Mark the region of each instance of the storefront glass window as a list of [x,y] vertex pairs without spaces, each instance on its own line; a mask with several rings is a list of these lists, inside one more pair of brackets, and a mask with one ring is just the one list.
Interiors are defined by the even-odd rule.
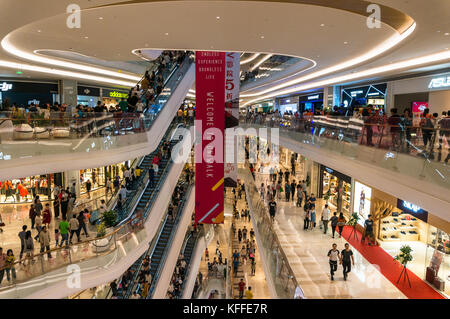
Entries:
[[6,204],[11,203],[25,203],[32,202],[34,196],[38,195],[42,201],[52,200],[51,194],[54,187],[54,174],[35,176],[25,178],[9,180],[0,182],[0,203]]
[[437,289],[444,288],[443,292],[448,295],[450,295],[450,236],[449,234],[430,225],[429,228],[427,246],[425,267],[432,268],[437,278],[434,280],[433,284]]

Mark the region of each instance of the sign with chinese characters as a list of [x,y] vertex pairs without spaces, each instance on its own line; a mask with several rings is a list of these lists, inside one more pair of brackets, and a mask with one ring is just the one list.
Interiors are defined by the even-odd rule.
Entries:
[[400,199],[398,199],[397,203],[397,207],[400,209],[404,212],[412,215],[417,218],[427,222],[428,216],[428,212],[424,210],[420,207],[417,205],[407,201],[404,201]]
[[[219,224],[224,222],[224,150],[225,110],[225,52],[196,51],[196,111],[195,115],[196,119],[195,128],[196,137],[195,154],[196,169],[195,190],[195,222],[206,224]],[[197,139],[198,135],[202,138]]]
[[[240,53],[227,52],[225,56],[225,128],[231,128],[238,126],[239,110],[240,71]],[[229,150],[230,154],[234,155],[235,159],[231,161],[228,159],[224,165],[225,173],[225,187],[236,187],[237,183],[237,165],[236,152],[231,152],[233,151],[228,149],[237,145],[237,138],[232,134],[229,135],[225,134],[225,154]]]
[[3,92],[7,92],[5,91],[11,90],[13,85],[5,82],[3,82],[2,84],[1,82],[0,89]]
[[445,76],[443,77],[435,78],[430,81],[428,88],[430,89],[435,88],[450,87],[450,76],[445,77]]

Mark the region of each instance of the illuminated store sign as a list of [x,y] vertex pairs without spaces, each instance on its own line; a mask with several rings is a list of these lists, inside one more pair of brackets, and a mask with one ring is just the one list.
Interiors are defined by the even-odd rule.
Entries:
[[412,211],[416,213],[420,211],[421,209],[420,207],[409,202],[404,201],[403,203],[403,207],[407,208],[407,209]]
[[5,92],[12,89],[12,84],[11,84],[4,82],[0,85],[0,90],[4,92]]
[[122,93],[115,91],[111,91],[113,92],[109,92],[109,96],[113,98],[128,98],[128,94],[124,93]]
[[446,76],[448,77],[443,77],[432,79],[429,84],[428,88],[435,88],[450,87],[450,76]]
[[352,91],[351,94],[352,97],[355,97],[359,94],[363,94],[363,90],[359,90],[355,91]]
[[428,216],[428,212],[424,210],[420,207],[419,206],[407,201],[405,201],[398,199],[397,203],[397,207],[406,213],[410,214],[426,222],[427,222]]
[[315,95],[311,96],[308,96],[308,100],[315,100],[319,99],[319,95]]

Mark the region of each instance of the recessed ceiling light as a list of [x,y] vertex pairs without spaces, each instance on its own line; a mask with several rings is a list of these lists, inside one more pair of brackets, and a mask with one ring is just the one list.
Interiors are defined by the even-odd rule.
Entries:
[[86,36],[83,38],[87,39],[90,37]]
[[324,24],[319,25],[322,27],[323,27],[326,25]]
[[346,45],[349,43],[346,41],[343,43]]
[[103,20],[103,17],[100,17],[97,19],[102,20]]
[[166,36],[170,35],[168,34],[170,33],[165,33]]
[[443,35],[447,36],[449,35],[449,34],[448,32]]
[[263,36],[262,34],[261,39],[264,39],[264,35]]
[[41,30],[37,30],[38,33],[41,33]]
[[216,19],[220,19],[220,16],[217,16]]

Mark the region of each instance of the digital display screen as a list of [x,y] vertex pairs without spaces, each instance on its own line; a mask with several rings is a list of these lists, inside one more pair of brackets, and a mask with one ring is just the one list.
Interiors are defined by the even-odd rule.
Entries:
[[423,113],[425,109],[427,109],[429,106],[428,102],[413,102],[412,105],[412,112],[415,113]]

